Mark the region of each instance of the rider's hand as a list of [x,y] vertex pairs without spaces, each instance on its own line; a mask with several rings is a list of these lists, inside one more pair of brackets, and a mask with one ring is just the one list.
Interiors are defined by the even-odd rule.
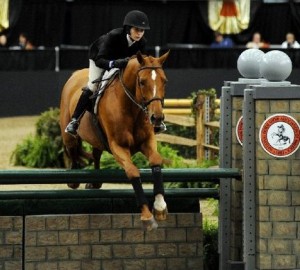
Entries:
[[114,61],[113,62],[113,66],[114,68],[118,68],[121,69],[126,67],[129,60],[130,59],[126,58],[124,59],[118,59]]

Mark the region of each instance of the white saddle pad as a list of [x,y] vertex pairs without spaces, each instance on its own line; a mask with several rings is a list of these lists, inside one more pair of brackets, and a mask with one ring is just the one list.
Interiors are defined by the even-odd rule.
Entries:
[[102,95],[106,88],[107,83],[110,81],[110,77],[111,78],[120,70],[117,68],[113,68],[108,71],[105,71],[104,75],[103,75],[101,84],[99,93],[98,94],[97,98],[95,102],[94,111],[95,114],[97,114],[97,110],[99,101]]

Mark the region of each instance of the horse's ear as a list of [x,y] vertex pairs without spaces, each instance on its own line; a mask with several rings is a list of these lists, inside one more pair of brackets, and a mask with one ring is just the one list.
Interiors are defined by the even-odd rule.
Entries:
[[159,58],[159,61],[162,66],[163,64],[167,58],[170,52],[170,50],[168,51]]
[[143,57],[141,52],[139,50],[136,55],[137,57],[137,59],[141,66],[142,64],[142,67],[145,63],[145,61]]

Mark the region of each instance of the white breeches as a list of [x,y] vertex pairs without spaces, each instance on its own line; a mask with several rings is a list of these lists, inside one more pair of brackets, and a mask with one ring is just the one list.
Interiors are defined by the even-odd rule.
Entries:
[[94,92],[95,91],[97,90],[97,84],[93,84],[92,82],[97,79],[101,77],[99,76],[103,77],[102,76],[105,71],[105,70],[100,68],[96,66],[95,62],[93,60],[89,59],[89,78],[88,83],[87,85],[90,90]]

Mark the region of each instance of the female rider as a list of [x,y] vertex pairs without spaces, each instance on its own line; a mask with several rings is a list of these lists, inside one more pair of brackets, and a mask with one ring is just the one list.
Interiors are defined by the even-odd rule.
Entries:
[[[123,28],[114,29],[107,33],[101,36],[91,44],[89,51],[89,73],[88,84],[83,90],[71,119],[70,123],[66,127],[65,132],[77,137],[77,132],[80,120],[87,108],[90,102],[90,97],[97,89],[97,85],[92,82],[98,79],[101,79],[105,71],[115,67],[120,69],[125,68],[130,57],[139,51],[144,52],[146,44],[146,40],[144,36],[144,31],[150,29],[148,18],[146,14],[137,10],[132,10],[126,14],[123,24]],[[163,122],[160,128],[157,132],[162,132],[166,130],[165,124]]]

